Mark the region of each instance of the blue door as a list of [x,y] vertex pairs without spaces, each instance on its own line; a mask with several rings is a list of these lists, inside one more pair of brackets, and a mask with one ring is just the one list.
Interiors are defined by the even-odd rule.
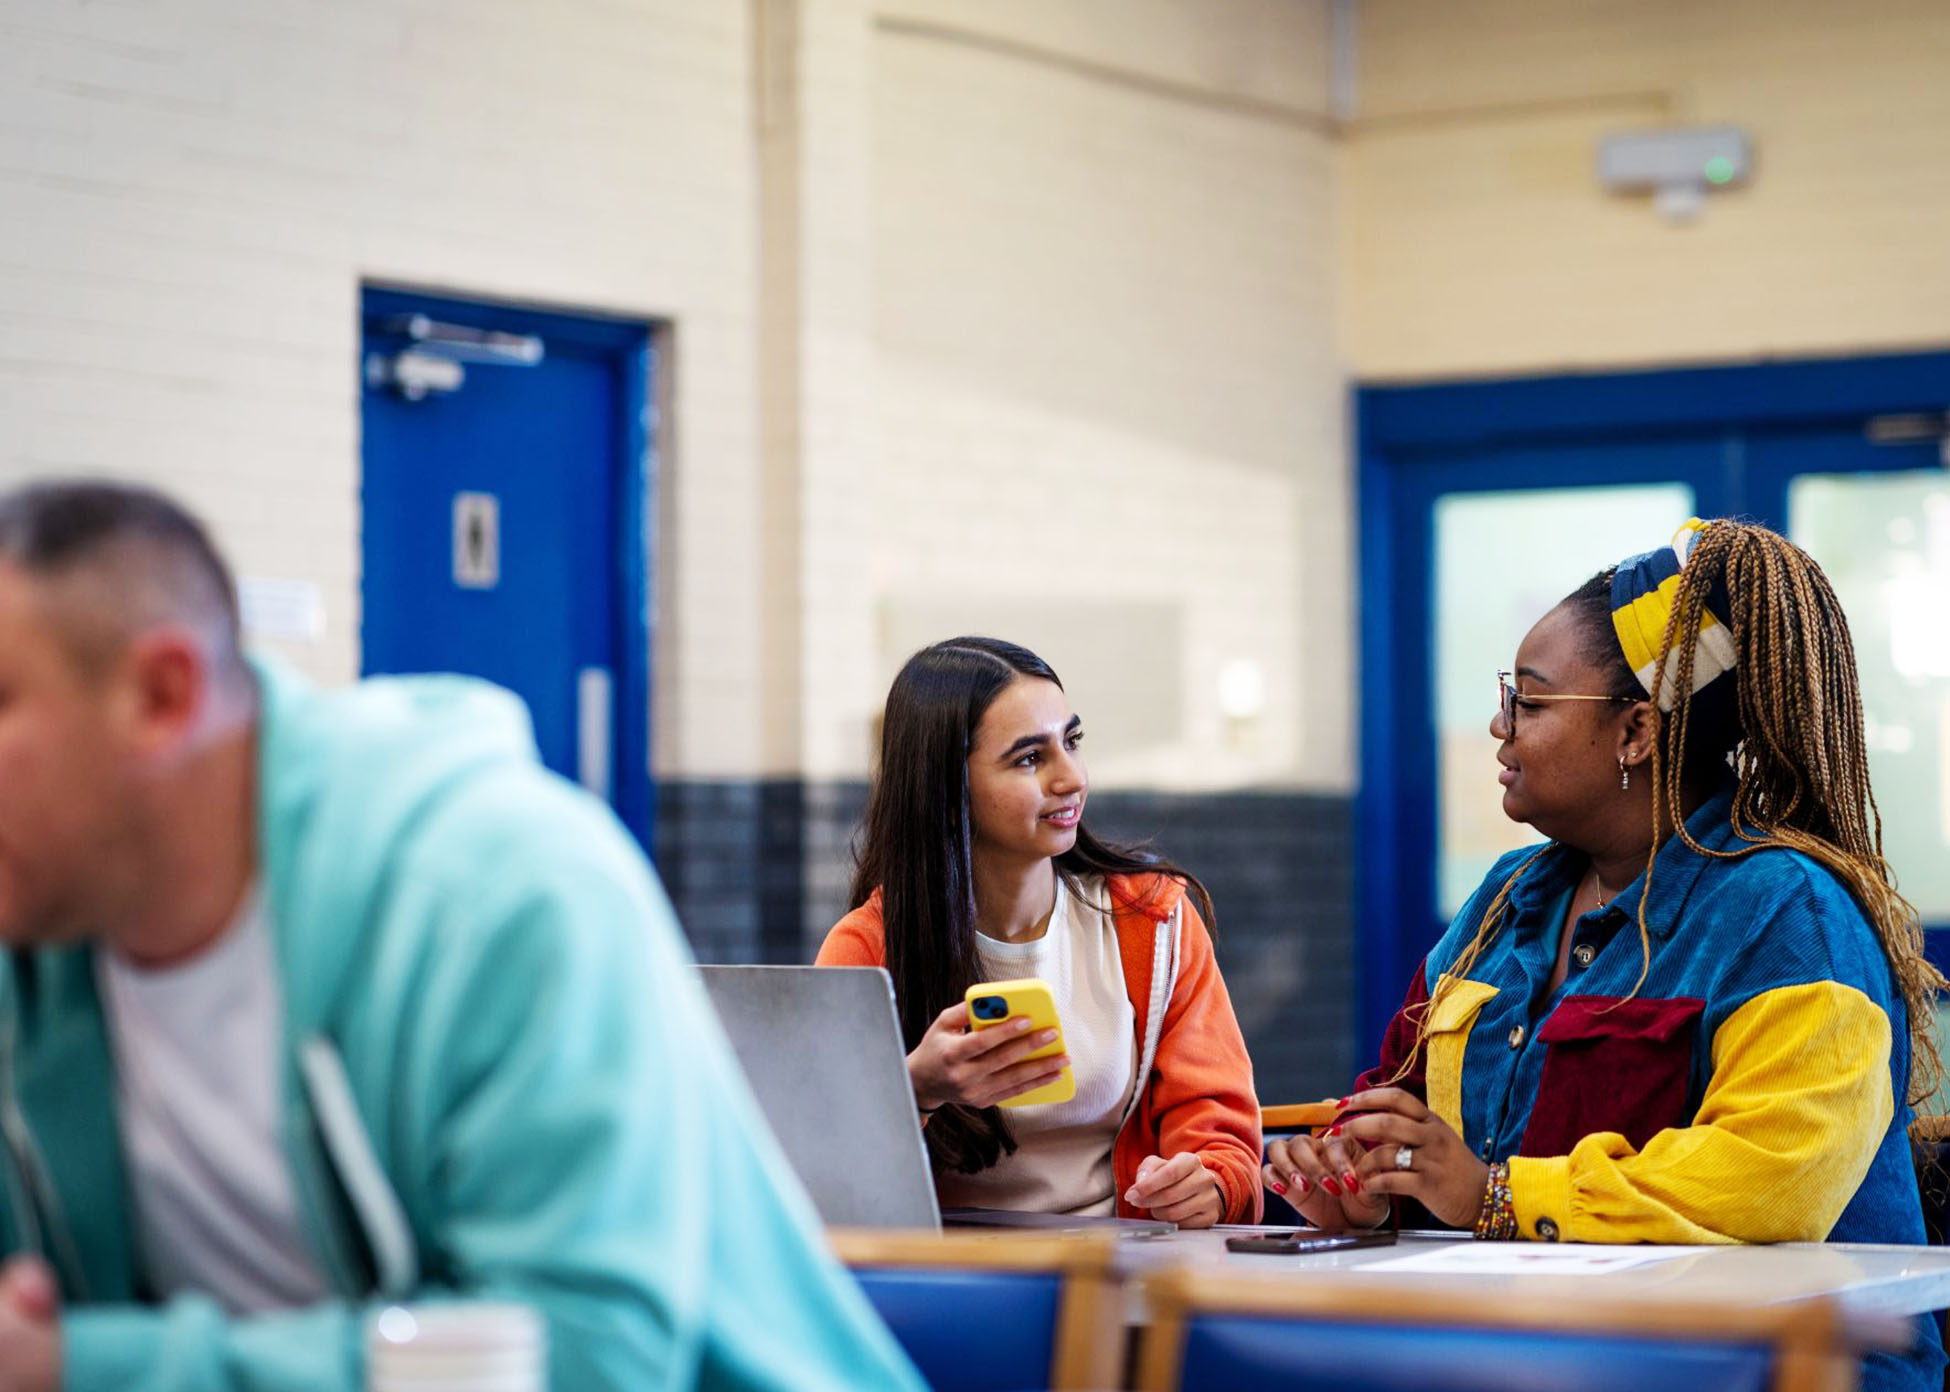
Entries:
[[1370,1057],[1414,970],[1508,837],[1528,834],[1501,819],[1488,723],[1495,707],[1494,678],[1531,622],[1602,565],[1659,543],[1685,514],[1744,516],[1782,530],[1817,557],[1835,586],[1855,632],[1872,771],[1885,819],[1885,851],[1929,928],[1932,958],[1950,958],[1950,818],[1950,649],[1939,617],[1950,610],[1950,477],[1944,469],[1950,354],[1936,353],[1819,362],[1362,389],[1358,394],[1361,508],[1361,780],[1357,877],[1361,1021],[1357,1057]]
[[368,287],[362,303],[362,668],[366,673],[457,672],[485,678],[513,691],[528,705],[544,762],[611,801],[630,828],[648,843],[648,468],[647,387],[653,366],[647,327]]

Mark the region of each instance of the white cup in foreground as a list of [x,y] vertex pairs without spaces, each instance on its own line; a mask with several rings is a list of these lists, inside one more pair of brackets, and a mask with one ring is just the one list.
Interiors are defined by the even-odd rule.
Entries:
[[368,1392],[546,1392],[546,1328],[536,1311],[524,1305],[455,1302],[385,1308],[369,1317],[366,1331]]

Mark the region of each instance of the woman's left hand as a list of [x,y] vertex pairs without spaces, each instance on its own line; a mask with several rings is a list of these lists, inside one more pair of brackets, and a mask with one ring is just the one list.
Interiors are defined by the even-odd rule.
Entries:
[[1180,1152],[1170,1157],[1150,1156],[1140,1163],[1133,1185],[1124,1194],[1125,1201],[1148,1212],[1155,1219],[1172,1222],[1186,1228],[1207,1228],[1218,1222],[1223,1212],[1223,1197],[1217,1180],[1192,1152]]
[[[1376,1194],[1399,1195],[1417,1200],[1440,1221],[1459,1228],[1472,1228],[1480,1212],[1488,1180],[1488,1166],[1471,1151],[1459,1135],[1420,1100],[1400,1088],[1386,1087],[1355,1093],[1339,1104],[1344,1112],[1364,1113],[1342,1123],[1339,1130],[1369,1146],[1356,1168],[1363,1189]],[[1407,1168],[1401,1167],[1397,1159],[1403,1146],[1410,1151]]]

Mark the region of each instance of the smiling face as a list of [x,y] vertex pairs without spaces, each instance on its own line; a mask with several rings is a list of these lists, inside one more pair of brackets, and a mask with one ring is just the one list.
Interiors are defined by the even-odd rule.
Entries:
[[1088,788],[1088,775],[1080,754],[1081,724],[1062,689],[1048,680],[1020,675],[998,694],[982,717],[967,761],[973,848],[978,856],[1023,861],[1049,859],[1074,847]]
[[1600,837],[1621,798],[1619,758],[1635,765],[1643,757],[1632,703],[1597,700],[1529,700],[1531,696],[1604,695],[1613,675],[1589,659],[1587,644],[1570,610],[1559,605],[1532,628],[1518,649],[1514,672],[1516,729],[1512,730],[1500,709],[1492,719],[1489,731],[1498,739],[1503,811],[1513,820],[1530,824],[1549,838],[1587,849]]

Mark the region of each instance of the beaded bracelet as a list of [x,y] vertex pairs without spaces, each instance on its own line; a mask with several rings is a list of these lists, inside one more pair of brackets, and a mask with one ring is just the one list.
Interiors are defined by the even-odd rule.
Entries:
[[1509,1165],[1500,1161],[1490,1166],[1483,1201],[1474,1229],[1474,1237],[1481,1240],[1512,1240],[1518,1235],[1518,1227],[1509,1182]]

